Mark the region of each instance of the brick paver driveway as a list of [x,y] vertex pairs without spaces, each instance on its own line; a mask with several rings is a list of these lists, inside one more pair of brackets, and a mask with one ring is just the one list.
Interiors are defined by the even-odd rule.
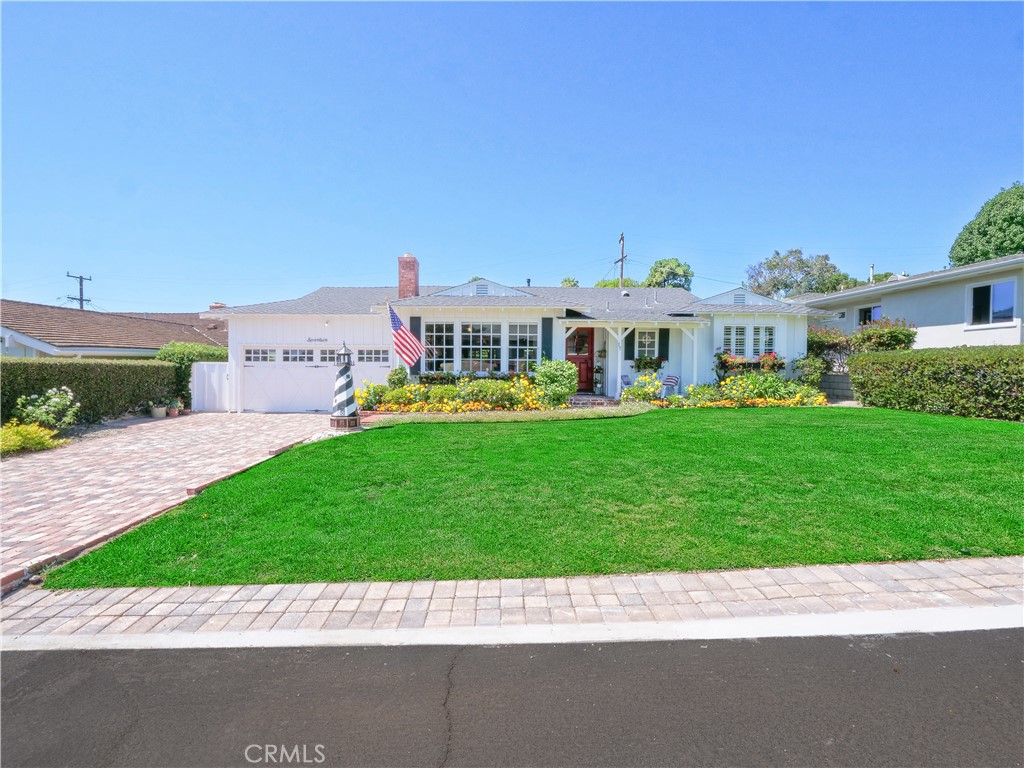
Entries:
[[279,450],[327,429],[328,416],[311,414],[248,414],[198,413],[172,419],[146,420],[122,427],[106,429],[61,449],[14,457],[3,462],[2,506],[3,520],[0,542],[0,571],[4,587],[8,587],[45,563],[64,558],[115,535],[187,499],[187,490],[260,463]]

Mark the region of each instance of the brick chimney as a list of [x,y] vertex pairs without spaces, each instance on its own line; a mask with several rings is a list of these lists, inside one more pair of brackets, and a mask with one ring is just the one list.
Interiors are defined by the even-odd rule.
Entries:
[[398,258],[398,264],[399,281],[398,286],[398,299],[403,299],[419,295],[419,264],[417,259],[410,253],[406,253]]
[[219,302],[214,302],[209,305],[209,311],[215,311],[227,308],[225,303]]

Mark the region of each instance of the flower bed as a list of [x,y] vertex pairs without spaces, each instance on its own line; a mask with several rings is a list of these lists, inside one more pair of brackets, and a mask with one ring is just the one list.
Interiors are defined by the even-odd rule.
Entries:
[[397,387],[369,384],[356,391],[355,396],[361,409],[385,413],[469,413],[485,411],[535,411],[568,407],[565,402],[557,402],[527,376],[522,375],[505,380],[468,377],[456,380],[456,384],[429,384],[412,383]]

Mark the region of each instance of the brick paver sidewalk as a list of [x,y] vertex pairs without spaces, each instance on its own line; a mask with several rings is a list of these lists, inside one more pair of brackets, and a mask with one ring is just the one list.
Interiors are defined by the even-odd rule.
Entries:
[[486,581],[391,582],[170,588],[135,588],[53,591],[25,588],[0,604],[0,633],[7,637],[22,635],[99,635],[311,630],[458,628],[521,625],[592,624],[627,622],[672,622],[795,614],[820,614],[924,608],[1010,606],[1024,603],[1022,556],[887,564],[817,566],[726,571],[544,579],[509,579]]
[[327,415],[194,413],[183,417],[146,421],[100,431],[67,447],[3,460],[2,498],[3,522],[0,549],[2,584],[6,588],[25,578],[27,570],[35,570],[56,559],[63,559],[113,536],[187,499],[187,491],[266,460],[274,453],[327,427]]

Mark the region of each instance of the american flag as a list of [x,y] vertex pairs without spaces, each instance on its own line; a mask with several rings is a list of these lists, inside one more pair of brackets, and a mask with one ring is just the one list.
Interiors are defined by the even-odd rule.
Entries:
[[388,304],[393,335],[393,341],[397,354],[406,365],[411,367],[418,361],[425,350],[424,345],[405,327],[392,307]]

